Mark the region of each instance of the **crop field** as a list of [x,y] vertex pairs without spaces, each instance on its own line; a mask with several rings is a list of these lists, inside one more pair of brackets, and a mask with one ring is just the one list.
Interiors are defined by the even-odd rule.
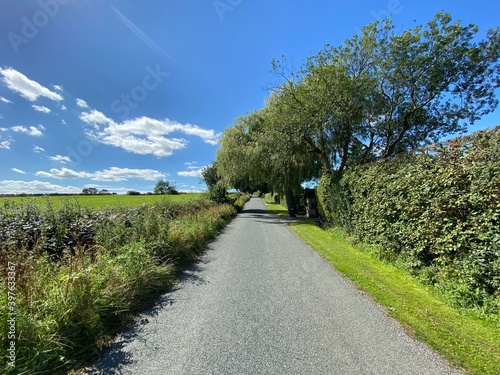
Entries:
[[[45,206],[49,202],[56,207],[69,203],[73,203],[83,207],[96,208],[118,206],[134,206],[146,203],[153,203],[166,201],[175,202],[187,202],[199,199],[203,196],[203,193],[187,193],[189,194],[169,195],[83,195],[61,196],[48,196],[24,197],[20,196],[14,197],[4,197],[0,198],[0,203],[4,202],[15,203],[24,203],[29,202],[34,203],[40,206]],[[0,207],[6,205],[2,204]]]

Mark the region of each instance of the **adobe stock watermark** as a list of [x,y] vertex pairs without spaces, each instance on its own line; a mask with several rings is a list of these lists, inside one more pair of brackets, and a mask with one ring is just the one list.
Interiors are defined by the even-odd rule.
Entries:
[[7,307],[8,305],[7,314],[7,322],[8,326],[7,341],[8,345],[7,354],[7,367],[16,368],[16,356],[17,324],[17,307],[16,280],[17,282],[16,273],[16,267],[17,265],[9,261],[7,267]]
[[223,22],[225,18],[225,13],[229,12],[233,12],[234,9],[242,4],[244,0],[216,0],[212,3],[213,5],[215,10],[221,22]]
[[146,67],[147,74],[143,77],[141,84],[134,86],[127,95],[122,93],[120,98],[113,101],[110,106],[112,111],[119,114],[122,118],[126,118],[129,114],[131,109],[137,108],[138,104],[144,101],[148,97],[148,92],[154,90],[162,83],[164,79],[168,77],[170,73],[162,71],[160,66],[158,63],[154,69],[149,66]]
[[[377,11],[373,10],[370,11],[371,16],[377,21],[381,22],[385,19],[388,19],[395,15],[397,15],[403,12],[404,8],[401,4],[401,0],[389,0],[387,3],[385,8]],[[353,28],[357,34],[361,34],[362,30],[358,27]]]
[[7,37],[15,53],[19,53],[21,44],[27,44],[38,34],[39,30],[46,26],[49,23],[50,19],[56,17],[60,10],[60,5],[66,5],[71,0],[39,0],[37,3],[40,9],[34,13],[31,17],[21,17],[21,23],[20,34],[16,33],[12,31],[7,34]]

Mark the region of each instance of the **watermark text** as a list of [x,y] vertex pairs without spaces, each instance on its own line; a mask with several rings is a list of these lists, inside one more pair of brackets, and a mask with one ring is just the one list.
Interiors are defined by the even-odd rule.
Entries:
[[8,261],[7,272],[7,295],[8,309],[7,314],[8,332],[7,337],[8,341],[7,358],[7,366],[15,368],[16,364],[16,336],[17,338],[16,329],[17,314],[16,297],[16,264]]

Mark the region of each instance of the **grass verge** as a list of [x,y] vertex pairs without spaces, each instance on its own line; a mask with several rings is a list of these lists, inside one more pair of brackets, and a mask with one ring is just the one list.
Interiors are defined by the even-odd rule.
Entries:
[[[87,365],[107,344],[119,332],[139,313],[152,304],[158,296],[175,283],[176,274],[202,253],[206,244],[215,237],[235,215],[239,204],[215,204],[206,199],[172,204],[167,202],[97,213],[91,210],[81,212],[71,205],[60,211],[48,209],[46,213],[36,210],[36,206],[27,206],[18,212],[38,218],[44,231],[31,248],[27,247],[22,240],[0,248],[0,352],[0,374],[64,374]],[[60,253],[48,252],[58,233],[68,237],[75,226],[80,231],[84,230],[88,241],[92,246],[83,246],[81,240],[68,242]],[[11,232],[15,234],[16,222],[24,218],[19,214],[12,223],[8,221],[17,210],[10,206],[1,217]],[[46,231],[53,221],[58,224],[57,230]],[[249,197],[243,196],[234,200],[241,205]],[[13,352],[12,359],[6,358],[12,346]],[[63,226],[66,218],[70,225]]]
[[[392,266],[353,246],[346,240],[341,232],[324,230],[314,223],[297,222],[290,225],[294,232],[342,273],[354,282],[358,287],[371,295],[377,302],[386,307],[388,314],[401,322],[411,335],[424,342],[440,353],[454,366],[460,367],[470,374],[500,374],[500,327],[493,322],[476,316],[464,315],[458,310],[450,306],[430,288],[420,283],[404,271]],[[266,206],[273,213],[283,214],[283,206],[270,204]]]

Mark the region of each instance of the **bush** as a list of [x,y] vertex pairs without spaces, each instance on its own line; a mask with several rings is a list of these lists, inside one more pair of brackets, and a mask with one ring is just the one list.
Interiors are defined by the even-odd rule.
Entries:
[[210,199],[217,203],[224,203],[228,200],[226,200],[227,189],[225,185],[222,181],[218,181],[215,185],[211,187],[209,191],[209,195]]
[[500,127],[491,129],[430,146],[412,153],[347,170],[343,176],[324,175],[318,187],[319,203],[326,222],[344,228],[357,239],[377,245],[381,256],[400,262],[408,269],[425,280],[438,286],[451,295],[457,303],[466,306],[482,306],[490,311],[498,313],[500,302]]

